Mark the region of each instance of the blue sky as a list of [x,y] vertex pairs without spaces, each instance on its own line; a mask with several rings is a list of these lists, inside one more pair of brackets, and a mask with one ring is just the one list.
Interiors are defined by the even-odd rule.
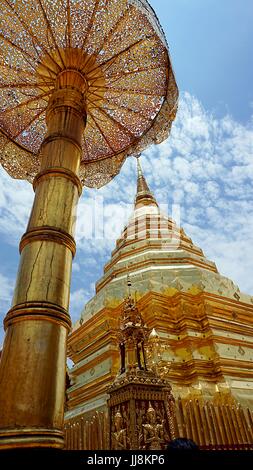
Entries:
[[[253,172],[253,68],[252,64],[253,48],[253,0],[152,0],[151,4],[155,10],[165,31],[180,92],[179,112],[169,139],[159,146],[152,147],[143,154],[142,161],[143,169],[148,181],[160,204],[166,207],[169,214],[179,208],[181,224],[196,244],[202,247],[206,255],[216,263],[220,272],[234,280],[245,293],[253,294],[253,206],[252,202],[253,190],[252,184]],[[129,158],[119,175],[107,186],[99,190],[84,189],[78,211],[77,238],[77,253],[73,267],[70,310],[73,320],[77,320],[85,302],[94,294],[94,284],[102,274],[104,264],[107,260],[124,223],[122,214],[129,214],[134,197],[136,184],[136,172],[134,159]],[[0,168],[0,313],[1,323],[10,305],[19,258],[18,242],[25,230],[33,198],[33,192],[30,183],[13,180]],[[103,237],[99,232],[96,239],[89,238],[93,217],[99,205],[103,217],[105,232]]]
[[204,106],[209,110],[220,116],[230,113],[236,118],[245,122],[250,118],[252,110],[253,94],[253,76],[252,53],[253,33],[252,29],[253,13],[253,7],[252,0],[153,0],[149,2],[155,10],[165,31],[169,45],[177,80],[180,90],[186,90],[198,97]]

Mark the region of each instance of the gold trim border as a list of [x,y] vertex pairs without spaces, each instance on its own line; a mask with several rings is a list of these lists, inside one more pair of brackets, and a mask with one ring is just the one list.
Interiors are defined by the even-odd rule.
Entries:
[[26,245],[32,242],[37,241],[49,241],[63,245],[67,247],[72,253],[73,258],[76,252],[76,244],[74,238],[68,233],[60,229],[55,227],[45,226],[41,226],[28,231],[22,236],[19,247],[20,254]]
[[64,434],[62,430],[54,429],[51,430],[46,428],[16,428],[12,429],[0,429],[0,450],[8,450],[19,448],[28,448],[47,447],[62,449],[64,445]]
[[59,324],[70,330],[71,326],[71,320],[67,310],[60,306],[52,303],[46,302],[29,302],[25,303],[18,304],[11,308],[7,314],[4,320],[4,326],[5,330],[12,324],[24,320],[45,320]]
[[39,181],[48,179],[51,177],[63,177],[71,181],[77,188],[79,197],[81,196],[82,192],[82,185],[80,180],[78,176],[73,172],[72,171],[65,168],[59,167],[53,167],[42,171],[36,175],[33,181],[33,186],[34,192],[39,182]]

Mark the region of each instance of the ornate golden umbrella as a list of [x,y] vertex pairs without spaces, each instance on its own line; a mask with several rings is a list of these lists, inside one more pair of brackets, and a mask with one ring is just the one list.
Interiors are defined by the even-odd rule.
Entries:
[[1,447],[30,446],[59,447],[63,445],[63,434],[62,430],[64,401],[66,340],[70,322],[68,311],[72,257],[75,253],[74,228],[75,208],[83,186],[99,187],[111,180],[118,173],[125,157],[139,152],[152,143],[159,143],[167,137],[176,112],[178,93],[169,57],[165,38],[154,12],[145,0],[0,0],[0,156],[2,165],[12,177],[33,181],[35,198],[27,230],[20,242],[21,260],[12,307],[5,319],[6,334],[0,369],[0,443]]

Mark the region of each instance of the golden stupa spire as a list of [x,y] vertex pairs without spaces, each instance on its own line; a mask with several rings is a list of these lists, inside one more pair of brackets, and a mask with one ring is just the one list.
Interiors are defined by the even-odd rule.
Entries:
[[140,155],[139,153],[136,157],[137,163],[137,191],[135,201],[135,206],[136,208],[143,205],[146,205],[155,204],[157,207],[158,205],[154,196],[150,190],[145,178],[143,174],[140,162]]

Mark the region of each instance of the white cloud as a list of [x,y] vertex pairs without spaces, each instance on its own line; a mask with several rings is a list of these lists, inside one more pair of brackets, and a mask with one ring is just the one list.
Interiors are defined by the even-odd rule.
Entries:
[[1,273],[0,274],[0,302],[5,303],[10,303],[13,292],[14,285],[13,280],[11,280]]
[[0,165],[0,231],[4,236],[8,243],[16,245],[24,232],[25,231],[32,205],[34,193],[31,185],[27,182],[12,179]]
[[73,291],[71,294],[70,299],[70,312],[73,325],[80,317],[80,314],[83,307],[91,297],[94,293],[94,283],[91,283],[88,289],[81,288]]
[[2,348],[1,347],[4,335],[3,324],[3,320],[6,314],[10,307],[13,293],[14,285],[14,281],[1,273],[0,274],[0,349]]
[[73,261],[72,268],[72,272],[80,272],[80,265],[78,263],[74,262]]

